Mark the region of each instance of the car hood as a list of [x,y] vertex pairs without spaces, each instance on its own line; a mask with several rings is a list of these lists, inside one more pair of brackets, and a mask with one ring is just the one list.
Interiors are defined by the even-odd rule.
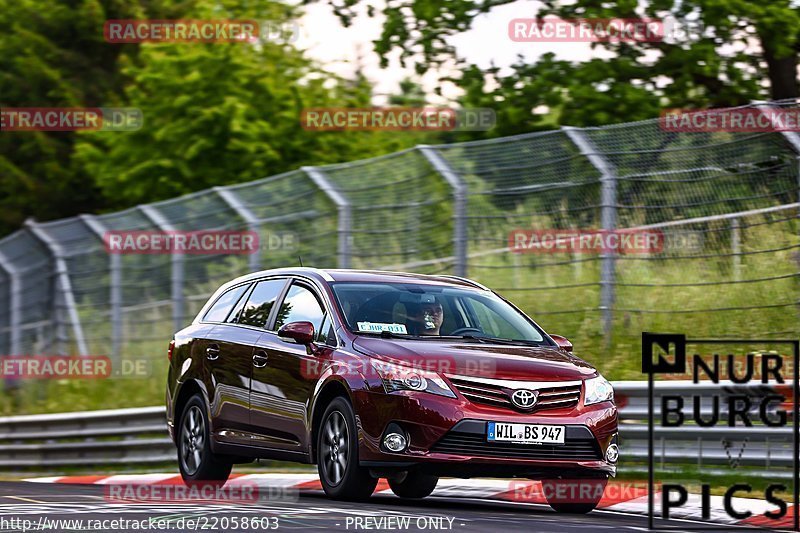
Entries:
[[474,342],[392,339],[358,336],[352,345],[357,351],[385,362],[451,374],[498,379],[556,381],[585,379],[596,374],[596,369],[579,358],[554,347],[496,345]]

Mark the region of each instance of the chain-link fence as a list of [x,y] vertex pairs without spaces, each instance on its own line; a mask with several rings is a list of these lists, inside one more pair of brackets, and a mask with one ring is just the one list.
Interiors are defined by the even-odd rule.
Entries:
[[[718,336],[799,336],[800,286],[800,135],[790,132],[749,132],[683,133],[665,130],[657,120],[598,128],[572,128],[469,143],[420,147],[364,161],[303,169],[244,184],[216,188],[111,214],[77,217],[44,223],[29,221],[23,229],[0,240],[0,353],[19,355],[49,353],[111,354],[115,359],[162,352],[173,331],[187,324],[211,292],[221,283],[249,271],[284,266],[379,268],[471,276],[511,299],[551,331],[571,337],[601,369],[621,364],[626,354],[637,351],[640,332],[646,329],[687,331]],[[108,254],[102,237],[109,231],[176,231],[247,230],[258,232],[262,248],[253,255]],[[658,231],[663,239],[661,248],[633,254],[610,251],[515,249],[509,238],[516,230],[621,230]],[[292,235],[291,245],[265,246],[281,235]],[[769,103],[772,108],[798,108],[797,101]]]

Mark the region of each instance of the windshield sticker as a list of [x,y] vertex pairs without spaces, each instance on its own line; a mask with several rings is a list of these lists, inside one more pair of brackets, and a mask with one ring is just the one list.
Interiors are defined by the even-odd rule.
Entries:
[[362,332],[377,332],[388,331],[392,333],[403,334],[407,334],[406,326],[404,324],[392,323],[383,323],[361,322],[357,322],[358,329]]

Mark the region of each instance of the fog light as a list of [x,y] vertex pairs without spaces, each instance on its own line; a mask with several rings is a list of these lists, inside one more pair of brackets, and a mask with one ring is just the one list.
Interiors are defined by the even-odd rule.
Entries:
[[405,436],[401,434],[397,433],[388,433],[384,438],[383,443],[385,447],[389,450],[393,452],[400,452],[404,450],[407,445],[407,441]]
[[612,444],[608,446],[606,453],[606,461],[610,463],[616,463],[618,459],[619,455],[619,450],[617,444]]

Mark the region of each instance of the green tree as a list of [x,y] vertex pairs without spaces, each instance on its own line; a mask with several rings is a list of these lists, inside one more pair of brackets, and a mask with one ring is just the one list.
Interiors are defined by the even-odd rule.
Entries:
[[303,165],[331,163],[373,156],[405,147],[413,142],[412,136],[391,135],[385,132],[324,132],[304,129],[300,118],[304,109],[324,107],[365,107],[370,105],[371,92],[366,80],[339,80],[316,67],[291,46],[269,43],[256,46],[241,43],[196,45],[164,44],[143,46],[136,60],[128,62],[122,72],[131,80],[125,91],[127,105],[142,109],[145,126],[134,132],[87,132],[82,134],[77,149],[77,159],[116,207],[166,198],[217,185],[248,181],[295,169]]
[[[110,19],[168,19],[185,17],[207,0],[189,0],[181,2],[170,0],[0,0],[0,27],[3,37],[0,41],[0,107],[95,107],[124,105],[125,77],[119,72],[120,59],[135,57],[139,45],[119,45],[106,43],[103,36],[104,22]],[[98,209],[108,205],[100,190],[80,166],[75,164],[72,157],[77,136],[74,132],[4,132],[0,133],[0,236],[16,228],[29,216],[50,219]]]
[[[512,0],[389,0],[382,13],[385,17],[383,32],[374,48],[386,64],[388,54],[398,49],[402,62],[413,63],[419,73],[455,59],[462,65],[463,74],[455,80],[467,92],[462,103],[492,105],[508,122],[492,134],[539,129],[555,122],[585,125],[652,117],[656,109],[674,107],[715,107],[737,105],[761,98],[781,99],[800,96],[797,71],[800,48],[800,5],[790,0],[751,2],[716,0],[651,0],[643,4],[635,0],[619,0],[610,2],[545,0],[537,16],[555,15],[564,18],[633,18],[674,19],[680,27],[692,30],[662,42],[598,43],[592,45],[611,52],[611,58],[575,63],[558,61],[548,54],[532,65],[519,60],[509,75],[500,75],[495,67],[485,70],[463,63],[448,40],[469,29],[476,17]],[[356,0],[329,1],[345,24],[353,24]],[[555,116],[538,117],[531,114],[533,107],[544,104],[554,109]],[[506,25],[499,25],[497,39],[507,39]]]
[[1,132],[0,137],[0,236],[17,228],[28,215],[44,220],[87,212],[121,208],[215,185],[251,180],[307,164],[322,164],[378,155],[410,146],[419,140],[414,133],[305,131],[300,124],[300,112],[307,107],[366,107],[371,104],[372,84],[362,75],[349,80],[339,79],[313,63],[291,45],[272,41],[255,44],[106,44],[102,29],[107,19],[247,19],[288,23],[298,17],[299,9],[279,1],[219,0],[75,0],[67,3],[42,0],[0,0],[0,25],[5,37],[0,42],[0,106],[5,107],[139,107],[144,113],[144,128],[134,132]]
[[[0,107],[69,107],[98,106],[113,99],[123,83],[116,70],[116,63],[124,48],[107,46],[103,41],[102,25],[107,18],[129,18],[139,11],[138,2],[123,3],[111,1],[83,0],[66,3],[47,0],[0,0],[0,27],[3,37],[0,41]],[[67,132],[5,132],[0,133],[0,236],[19,226],[27,216],[47,218],[92,208],[101,203],[100,193],[79,170],[73,167],[71,159],[75,135]]]
[[411,107],[424,107],[428,104],[426,95],[421,85],[409,77],[407,77],[400,81],[397,94],[390,95],[388,103],[392,106]]

